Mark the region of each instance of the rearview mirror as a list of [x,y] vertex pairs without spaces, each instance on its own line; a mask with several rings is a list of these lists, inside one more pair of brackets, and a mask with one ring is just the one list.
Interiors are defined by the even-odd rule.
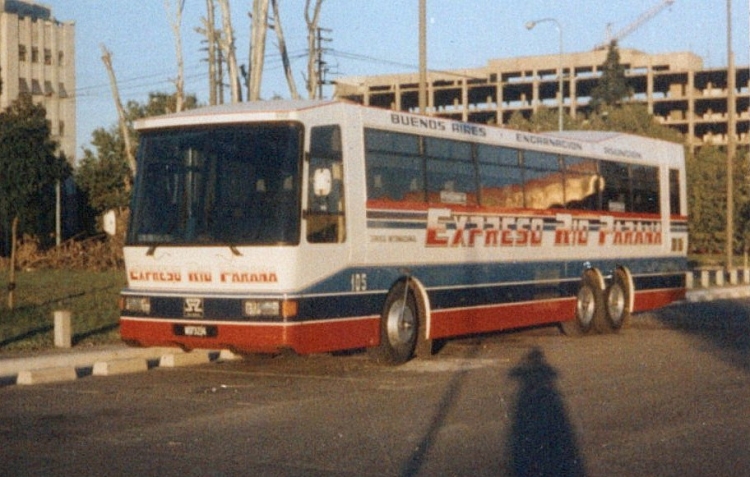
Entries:
[[313,189],[315,197],[325,197],[331,194],[332,188],[332,174],[330,169],[326,168],[319,168],[314,171],[313,178]]

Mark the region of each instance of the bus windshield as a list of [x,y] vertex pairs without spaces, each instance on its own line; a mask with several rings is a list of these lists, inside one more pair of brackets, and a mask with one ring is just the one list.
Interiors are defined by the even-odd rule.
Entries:
[[129,245],[259,245],[299,243],[300,217],[300,172],[302,155],[302,125],[294,123],[220,125],[143,132],[140,138],[137,181],[135,185],[131,219],[127,240]]

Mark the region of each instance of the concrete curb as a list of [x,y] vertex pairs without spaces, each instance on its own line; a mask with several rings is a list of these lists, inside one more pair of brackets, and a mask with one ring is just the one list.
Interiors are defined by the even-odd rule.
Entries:
[[175,348],[132,348],[113,346],[91,351],[63,351],[28,357],[0,359],[0,384],[13,384],[26,385],[43,384],[75,380],[79,377],[91,375],[98,376],[110,376],[148,371],[151,363],[157,363],[161,367],[191,366],[208,363],[212,361],[225,361],[239,358],[227,350],[218,351],[198,350],[188,353]]
[[750,297],[750,285],[739,285],[737,286],[732,286],[705,288],[689,289],[686,294],[686,301],[691,302],[695,302],[708,301],[722,299],[736,299]]

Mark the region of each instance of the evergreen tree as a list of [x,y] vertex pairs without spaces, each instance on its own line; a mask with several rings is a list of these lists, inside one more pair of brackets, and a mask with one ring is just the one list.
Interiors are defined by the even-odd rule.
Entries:
[[46,110],[42,105],[34,104],[30,95],[22,95],[0,114],[0,229],[5,231],[2,236],[3,251],[7,251],[11,238],[9,234],[11,223],[15,218],[19,218],[19,234],[31,234],[45,243],[53,237],[55,200],[54,190],[56,183],[70,174],[70,167],[62,154],[56,155],[57,143],[51,139],[50,125],[46,118]]
[[620,62],[619,50],[616,41],[610,43],[605,61],[601,66],[601,76],[597,84],[592,91],[590,105],[592,110],[596,111],[621,105],[623,99],[631,95],[631,89],[628,87],[625,75],[625,68]]

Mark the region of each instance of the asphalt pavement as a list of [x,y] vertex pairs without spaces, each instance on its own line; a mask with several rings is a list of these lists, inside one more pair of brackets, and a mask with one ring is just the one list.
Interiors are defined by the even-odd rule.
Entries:
[[[129,347],[124,344],[110,344],[112,345],[65,348],[31,352],[0,352],[0,385],[29,385],[74,380],[85,376],[96,375],[102,376],[140,372],[156,367],[188,366],[216,361],[239,359],[235,354],[225,350],[195,350],[187,353],[178,348],[137,348]],[[750,297],[750,285],[727,286],[691,289],[687,291],[686,301],[691,302],[707,301],[722,299],[737,299]],[[648,314],[636,315],[635,319],[649,320]]]

